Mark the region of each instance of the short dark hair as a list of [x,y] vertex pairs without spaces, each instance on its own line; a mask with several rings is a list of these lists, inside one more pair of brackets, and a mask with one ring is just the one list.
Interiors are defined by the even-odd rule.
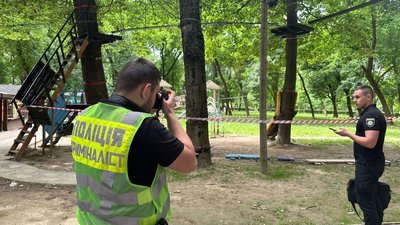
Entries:
[[360,90],[362,91],[364,95],[370,94],[372,98],[374,98],[374,94],[373,90],[370,86],[364,85],[363,86],[359,86],[354,90]]
[[136,89],[140,85],[144,83],[151,83],[153,91],[162,78],[160,72],[153,62],[143,58],[137,58],[137,59],[129,61],[122,69],[119,73],[117,78],[115,92],[129,92]]

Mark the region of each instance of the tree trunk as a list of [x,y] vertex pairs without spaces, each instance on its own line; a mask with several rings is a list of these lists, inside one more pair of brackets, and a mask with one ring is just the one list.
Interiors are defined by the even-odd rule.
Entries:
[[243,99],[246,115],[246,116],[250,116],[249,106],[248,99],[247,95],[249,94],[245,93],[243,95]]
[[400,77],[399,70],[397,64],[397,59],[395,58],[393,58],[392,61],[394,72],[395,78],[396,76],[396,80],[397,94],[398,102],[400,105],[400,79],[399,75]]
[[[84,52],[81,61],[83,78],[84,90],[86,95],[86,99],[88,104],[96,104],[99,100],[108,98],[108,94],[106,85],[101,52],[101,43],[91,40],[88,46]],[[80,15],[83,11],[87,10],[84,15],[80,18],[80,22],[78,24],[78,32],[80,37],[84,37],[86,35],[90,36],[98,33],[98,26],[96,8],[97,8],[95,0],[74,0],[74,4],[76,11],[76,16]]]
[[[288,34],[286,41],[286,69],[284,85],[282,93],[282,101],[279,119],[284,120],[292,120],[296,113],[294,109],[297,95],[295,90],[296,82],[297,41],[297,34]],[[277,141],[282,144],[291,144],[291,124],[279,124],[278,137]],[[297,23],[297,0],[287,0],[287,25],[289,25]]]
[[[185,73],[186,103],[186,114],[188,117],[203,118],[208,118],[207,105],[206,77],[205,70],[204,45],[204,39],[201,27],[200,15],[199,0],[180,0],[180,23],[182,38],[183,53]],[[200,120],[188,120],[187,123],[186,130],[194,145],[196,153],[198,153],[198,167],[208,167],[211,163],[211,155],[208,131],[208,122]]]
[[106,55],[110,63],[111,71],[111,85],[114,90],[115,86],[114,88],[116,81],[119,71],[116,69],[114,61],[112,54],[112,52],[108,49],[106,49]]
[[349,89],[345,89],[343,90],[346,96],[346,103],[348,111],[348,114],[350,118],[353,118],[354,117],[354,113],[352,109],[352,103],[350,91]]
[[326,117],[327,115],[327,111],[326,107],[325,102],[321,100],[322,110],[323,115]]
[[[333,102],[333,116],[334,118],[338,118],[337,103],[337,85],[335,85],[335,90],[332,90],[332,94],[334,102],[333,100],[332,104]],[[334,74],[334,76],[337,82],[337,84],[340,84],[342,79],[341,76],[340,72],[338,71],[337,70]]]
[[332,100],[333,110],[333,118],[338,118],[337,103],[336,98],[335,96]]
[[219,62],[217,59],[214,59],[214,67],[216,74],[218,74],[220,76],[222,83],[224,87],[224,96],[226,101],[224,101],[225,103],[225,114],[228,115],[232,115],[232,111],[231,108],[232,108],[229,103],[230,103],[230,94],[229,89],[226,83],[225,79],[222,74]]
[[400,103],[400,82],[398,82],[397,85],[397,90],[398,100],[399,105]]
[[237,80],[241,95],[239,102],[240,102],[239,106],[239,110],[241,110],[241,100],[243,96],[243,101],[244,107],[246,114],[246,116],[250,116],[248,100],[247,97],[248,93],[246,93],[243,89],[243,83],[242,79],[238,78],[241,76],[241,72],[239,75],[238,73]]
[[301,74],[299,73],[297,74],[299,75],[304,91],[310,106],[312,117],[312,119],[315,119],[315,114],[313,106],[310,95],[309,94],[306,88],[304,80]]
[[22,84],[25,78],[29,73],[31,69],[30,64],[25,62],[29,62],[30,61],[26,58],[24,52],[23,54],[23,49],[26,47],[21,43],[24,42],[20,40],[16,42],[16,50],[17,54],[14,56],[19,60],[17,61],[23,62],[18,65],[21,65],[24,72],[24,74],[20,74],[19,78]]
[[[381,90],[379,85],[373,76],[373,71],[372,73],[374,60],[373,54],[368,57],[367,67],[363,66],[362,66],[365,76],[369,82],[373,89],[376,95],[379,99],[381,103],[386,117],[391,117],[391,112],[389,108],[386,100]],[[372,14],[372,39],[371,50],[375,52],[377,40],[376,31],[376,18],[375,14]]]
[[273,103],[274,101],[274,106],[276,107],[278,103],[277,104],[277,99],[279,91],[279,82],[281,75],[280,77],[279,73],[272,73],[268,74],[271,76],[270,80],[267,82],[269,86],[267,86],[267,88],[269,91],[272,97]]
[[[169,83],[170,83],[174,88],[175,84],[174,74],[170,72],[172,72],[176,63],[178,60],[181,54],[181,52],[174,53],[172,65],[167,65],[167,58],[168,54],[166,49],[167,47],[166,43],[162,43],[161,56],[161,68],[160,70],[162,78]],[[169,66],[169,68],[165,68],[168,66]],[[171,74],[171,77],[168,76]]]
[[332,84],[331,86],[328,82],[328,97],[331,101],[333,109],[333,118],[338,118],[338,115],[336,101],[336,92],[337,91],[333,90]]

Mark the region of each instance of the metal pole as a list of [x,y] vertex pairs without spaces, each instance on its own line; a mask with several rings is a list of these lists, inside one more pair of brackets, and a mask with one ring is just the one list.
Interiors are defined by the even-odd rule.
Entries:
[[262,174],[266,174],[268,170],[267,159],[268,156],[267,151],[267,130],[265,122],[267,118],[266,113],[266,86],[267,64],[267,24],[268,22],[267,17],[267,13],[268,9],[267,0],[262,0],[261,11],[261,39],[260,44],[261,42],[260,51],[260,114],[259,116],[261,121],[260,126],[260,170]]

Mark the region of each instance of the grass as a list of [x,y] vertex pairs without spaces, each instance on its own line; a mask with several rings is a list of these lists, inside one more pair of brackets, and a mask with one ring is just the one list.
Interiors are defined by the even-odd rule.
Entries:
[[[172,223],[179,224],[255,224],[260,225],[291,224],[360,224],[361,222],[354,212],[346,197],[346,188],[347,180],[354,176],[354,165],[337,164],[315,165],[300,163],[283,163],[275,161],[268,163],[268,174],[259,173],[260,166],[258,162],[220,159],[213,157],[213,163],[209,168],[198,170],[189,174],[182,174],[168,170],[171,190],[178,189],[178,197],[173,201],[174,215]],[[338,128],[343,127],[353,132],[355,131],[355,123],[349,124],[291,124],[291,137],[293,142],[304,145],[308,145],[316,149],[322,149],[328,146],[344,146],[351,148],[352,142],[347,138],[338,136],[327,128],[331,127]],[[399,164],[395,160],[391,166],[387,166],[381,180],[390,184],[392,188],[392,198],[389,208],[385,210],[385,221],[400,221],[400,197],[397,190],[400,185],[398,177],[400,170]],[[228,136],[259,136],[259,123],[220,122],[219,127],[219,135]],[[385,146],[389,146],[391,152],[396,154],[400,146],[400,124],[397,120],[394,124],[388,125]],[[209,122],[209,133],[210,137],[216,136],[213,128],[218,124]],[[310,120],[309,115],[298,114],[294,120]],[[332,119],[318,114],[316,120],[328,120]],[[182,124],[185,128],[185,120],[181,120]]]
[[[327,117],[321,114],[316,114],[316,119],[311,119],[310,114],[302,113],[298,113],[294,119],[294,121],[298,121],[302,120],[309,123],[293,124],[291,126],[291,138],[295,140],[298,144],[312,145],[316,147],[322,147],[325,145],[339,144],[344,145],[348,145],[353,144],[346,138],[341,138],[332,132],[329,128],[330,127],[337,129],[345,128],[352,132],[355,132],[355,123],[344,124],[339,122],[349,119],[343,115],[336,118]],[[258,136],[260,133],[260,126],[258,122],[258,112],[251,112],[250,117],[246,118],[240,117],[246,115],[245,112],[235,112],[234,116],[238,116],[238,118],[232,118],[233,121],[231,122],[213,122],[211,121],[208,123],[209,137],[224,136]],[[400,146],[400,123],[399,119],[392,124],[388,124],[388,128],[386,134],[386,144],[392,144],[396,146]],[[180,120],[181,124],[185,129],[186,126],[186,120]],[[246,122],[232,122],[236,120],[240,119],[247,120]],[[270,120],[273,114],[269,113],[267,118]],[[336,119],[339,123],[333,123]],[[161,121],[165,123],[167,121],[163,120]]]
[[[311,119],[311,114],[307,113],[298,113],[292,121],[304,121],[304,123],[293,123],[291,126],[291,137],[301,144],[313,144],[320,146],[334,144],[347,144],[350,142],[345,138],[341,138],[332,132],[329,127],[336,129],[345,128],[351,132],[355,132],[355,122],[353,122],[345,115],[340,115],[339,118],[334,118],[320,114],[315,114],[315,119]],[[228,121],[215,122],[211,121],[208,122],[209,137],[222,136],[256,136],[260,135],[260,124],[258,123],[259,115],[257,111],[250,111],[250,117],[246,117],[246,113],[243,111],[234,111],[234,117],[228,119]],[[400,146],[400,126],[400,121],[396,120],[393,124],[388,124],[388,128],[386,132],[386,143],[393,143]],[[273,116],[273,112],[268,112],[267,119],[269,122]],[[182,126],[186,128],[186,120],[180,120]],[[244,120],[241,122],[236,122],[239,120]]]
[[[330,225],[343,224],[347,225],[361,223],[351,206],[346,197],[346,188],[347,180],[354,175],[354,165],[339,164],[333,165],[318,165],[287,163],[270,163],[269,174],[263,175],[258,172],[259,163],[250,161],[241,161],[219,160],[207,169],[198,170],[192,174],[185,174],[183,180],[181,175],[175,177],[177,173],[170,173],[170,189],[173,193],[172,206],[174,210],[172,224],[212,224],[263,225],[326,224]],[[400,183],[398,176],[400,168],[397,164],[386,168],[385,174],[381,179],[390,183],[393,193],[389,208],[385,210],[385,221],[400,221],[400,197],[397,190]]]
[[282,164],[284,165],[280,165],[272,169],[271,168],[270,177],[272,179],[287,180],[293,177],[298,176],[302,176],[306,173],[305,172],[304,170],[299,170],[298,168],[294,168],[293,166]]

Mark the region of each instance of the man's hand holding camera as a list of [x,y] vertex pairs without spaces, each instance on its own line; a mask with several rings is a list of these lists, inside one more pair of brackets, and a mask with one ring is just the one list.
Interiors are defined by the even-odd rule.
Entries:
[[167,94],[167,99],[166,97],[165,99],[163,95],[162,110],[163,112],[165,117],[168,119],[169,116],[174,116],[175,114],[175,108],[176,104],[175,99],[176,93],[172,90],[166,90],[163,92]]
[[164,115],[167,118],[167,120],[170,115],[175,115],[175,108],[176,104],[175,101],[175,97],[176,93],[172,90],[163,90],[158,93],[157,94],[154,106],[153,105],[153,109],[156,109],[156,113],[158,117],[158,115],[160,110],[162,110]]

